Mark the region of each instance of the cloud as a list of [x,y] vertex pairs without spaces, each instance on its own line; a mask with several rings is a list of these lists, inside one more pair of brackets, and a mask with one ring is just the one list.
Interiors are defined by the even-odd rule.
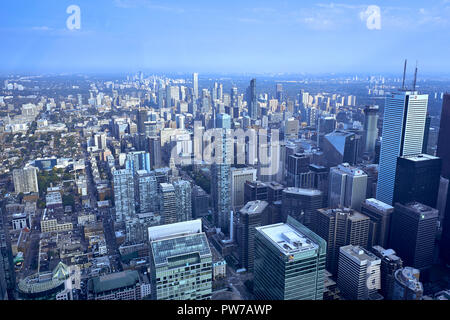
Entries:
[[114,3],[116,7],[125,9],[138,8],[144,8],[169,12],[176,13],[184,13],[185,9],[180,7],[161,5],[149,0],[114,0]]

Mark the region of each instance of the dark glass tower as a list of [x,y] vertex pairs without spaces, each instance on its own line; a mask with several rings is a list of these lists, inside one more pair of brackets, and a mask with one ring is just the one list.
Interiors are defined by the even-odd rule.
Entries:
[[247,90],[247,106],[249,115],[252,120],[256,120],[258,117],[257,103],[256,88],[256,79],[252,79],[250,82],[250,85]]
[[[450,93],[444,94],[440,126],[437,149],[437,156],[442,159],[442,168],[441,175],[448,180],[450,177],[450,144],[448,140],[450,136]],[[446,264],[450,264],[450,192],[448,192],[443,223],[443,229],[440,249],[441,257]]]
[[437,197],[439,191],[441,167],[442,162],[440,158],[424,154],[419,154],[421,155],[398,157],[397,164],[394,192],[394,203],[398,202],[404,204],[414,201],[419,202],[431,207],[436,208]]

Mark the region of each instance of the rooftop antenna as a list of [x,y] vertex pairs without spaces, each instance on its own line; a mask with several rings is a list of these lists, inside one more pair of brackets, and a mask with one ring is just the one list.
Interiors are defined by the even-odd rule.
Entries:
[[403,91],[405,88],[405,83],[406,71],[407,63],[407,59],[405,59],[404,68],[403,76],[402,89]]
[[417,70],[418,72],[417,63],[418,63],[416,60],[416,65],[414,78],[413,85],[413,90],[414,92],[416,88],[417,76]]

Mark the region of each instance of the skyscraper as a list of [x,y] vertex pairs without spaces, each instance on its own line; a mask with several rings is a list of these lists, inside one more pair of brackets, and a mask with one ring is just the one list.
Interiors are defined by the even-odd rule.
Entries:
[[256,180],[256,169],[252,168],[231,168],[231,181],[232,203],[232,208],[239,208],[245,205],[244,196],[245,185],[246,181],[252,181]]
[[171,224],[177,222],[177,207],[175,189],[173,185],[169,183],[160,183],[160,209],[162,220],[164,224]]
[[161,226],[151,227],[148,230],[150,244],[152,296],[154,300],[207,300],[211,299],[212,289],[212,254],[205,233],[202,232],[202,225],[201,220],[190,221],[171,224]]
[[335,131],[324,136],[323,151],[327,155],[326,160],[328,167],[336,166],[342,163],[348,163],[352,165],[356,163],[358,152],[358,142],[359,140],[355,134],[356,133],[339,130]]
[[137,189],[137,196],[139,208],[139,213],[147,213],[151,212],[155,213],[158,209],[158,185],[155,176],[153,172],[149,172],[145,170],[138,170],[135,176],[135,185]]
[[121,222],[132,218],[135,214],[135,198],[134,179],[132,171],[127,169],[122,170],[117,170],[113,172],[113,181],[114,199],[116,215],[116,221]]
[[432,208],[417,202],[413,202],[405,205],[398,203],[395,204],[395,210],[392,216],[390,242],[390,247],[396,251],[399,256],[403,259],[404,264],[422,270],[431,267],[433,260],[433,253],[437,229],[438,211]]
[[378,181],[376,198],[381,201],[388,204],[393,205],[394,190],[396,171],[397,157],[420,154],[422,150],[424,132],[428,101],[428,95],[419,93],[415,91],[403,91],[397,93],[388,95],[386,98],[383,125]]
[[369,228],[368,243],[368,248],[375,246],[387,247],[388,245],[391,221],[391,216],[394,210],[393,207],[373,198],[369,198],[362,202],[361,209],[361,213],[365,215],[370,218]]
[[197,100],[199,98],[199,94],[198,79],[198,73],[193,73],[193,96],[194,100]]
[[351,167],[347,162],[330,169],[329,180],[329,202],[328,200],[329,207],[333,208],[341,206],[351,208],[359,211],[361,207],[361,203],[366,199],[367,182],[368,178],[367,174],[359,168]]
[[299,188],[308,185],[307,181],[310,177],[309,170],[310,172],[309,166],[311,161],[311,157],[309,155],[300,153],[296,153],[288,156],[287,161],[287,185],[290,187],[295,187]]
[[250,82],[250,85],[247,90],[247,103],[248,113],[250,117],[253,121],[258,119],[258,115],[256,89],[256,79],[252,79]]
[[399,157],[397,161],[397,165],[394,190],[394,203],[401,202],[399,203],[405,204],[414,201],[419,202],[431,207],[436,208],[437,198],[439,191],[442,161],[440,158],[425,154]]
[[377,126],[378,122],[378,106],[367,106],[364,110],[365,117],[364,126],[364,153],[374,157],[375,151],[375,144],[378,137],[378,130]]
[[322,208],[323,200],[323,195],[321,191],[316,189],[309,189],[289,187],[282,190],[282,215],[283,221],[287,221],[289,215],[310,229],[315,224],[316,210]]
[[254,278],[254,292],[256,299],[263,300],[323,300],[326,251],[327,244],[323,239],[294,219],[289,217],[287,223],[280,223],[256,228],[255,243]]
[[177,214],[177,222],[180,222],[192,220],[192,190],[190,182],[185,180],[179,180],[172,183],[174,187],[176,196]]
[[256,227],[260,227],[262,225],[263,215],[267,214],[266,211],[269,204],[265,201],[258,200],[249,202],[239,211],[239,221],[237,229],[237,237],[240,265],[250,271],[253,271],[254,261],[254,246]]
[[339,253],[339,263],[337,281],[338,286],[346,299],[353,300],[367,300],[381,288],[381,274],[380,270],[381,260],[372,253],[365,249],[359,246],[348,245],[340,248]]
[[[439,134],[437,148],[437,156],[442,159],[442,169],[441,173],[444,179],[450,179],[450,146],[447,139],[450,137],[450,92],[443,95],[443,101]],[[440,250],[441,256],[445,264],[450,265],[450,192],[447,192],[447,197],[444,212],[442,239],[441,238]]]
[[374,246],[371,250],[377,257],[381,259],[381,288],[380,292],[386,300],[392,300],[392,295],[394,286],[395,278],[395,272],[403,267],[403,262],[401,258],[397,256],[394,250],[390,249],[385,249],[379,246]]
[[339,248],[343,246],[350,245],[366,247],[367,243],[369,226],[369,218],[357,211],[346,208],[341,209],[319,209],[316,213],[316,221],[315,232],[327,242],[327,270],[336,275],[337,270],[339,253]]

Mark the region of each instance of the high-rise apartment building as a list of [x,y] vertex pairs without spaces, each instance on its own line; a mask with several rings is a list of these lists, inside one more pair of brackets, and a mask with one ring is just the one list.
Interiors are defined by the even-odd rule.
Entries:
[[152,296],[154,300],[207,300],[211,299],[212,289],[212,255],[206,235],[202,231],[202,225],[201,220],[194,220],[185,222],[153,227],[148,228],[149,239],[150,243]]
[[377,192],[376,198],[381,201],[388,204],[393,205],[394,190],[397,164],[397,158],[404,156],[421,154],[422,150],[424,132],[428,101],[428,95],[419,93],[415,91],[404,91],[392,94],[389,94],[386,98],[383,125]]
[[177,222],[180,222],[192,220],[192,188],[190,182],[185,180],[180,180],[173,182],[174,189],[175,189],[177,212]]
[[114,198],[116,217],[116,221],[120,222],[125,221],[132,218],[135,214],[135,189],[133,173],[132,171],[127,169],[121,170],[115,170],[113,173],[113,182]]
[[254,292],[256,299],[263,300],[323,300],[326,251],[327,244],[323,239],[291,217],[284,223],[274,224],[256,228],[255,243],[254,278]]
[[368,176],[363,170],[350,166],[347,162],[330,169],[329,178],[329,198],[328,205],[332,208],[341,206],[344,207],[348,207],[356,210],[360,210],[361,204],[366,198],[367,184]]
[[142,170],[150,171],[151,170],[150,163],[150,154],[146,152],[142,151],[135,151],[137,152],[133,152],[127,153],[125,163],[125,169],[131,170],[132,174],[136,174],[137,171]]
[[167,183],[160,183],[160,211],[162,218],[163,224],[169,224],[176,223],[178,218],[177,209],[177,200],[175,190],[173,184]]
[[135,186],[137,189],[137,195],[139,210],[140,213],[154,212],[158,211],[158,184],[155,176],[153,172],[149,172],[145,170],[138,170],[135,176]]

